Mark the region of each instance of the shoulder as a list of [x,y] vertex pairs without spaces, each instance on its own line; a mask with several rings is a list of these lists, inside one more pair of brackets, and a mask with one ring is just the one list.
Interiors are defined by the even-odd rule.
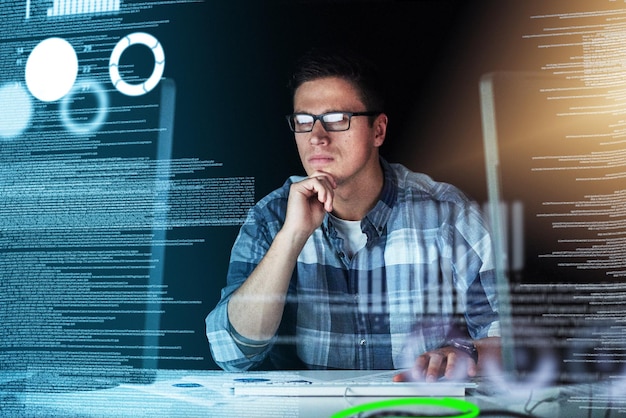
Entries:
[[286,180],[283,185],[266,195],[250,208],[245,221],[241,226],[231,257],[243,260],[248,260],[252,253],[257,253],[262,257],[277,233],[281,228],[285,220],[290,186],[301,177],[293,176]]
[[444,203],[445,202],[455,205],[460,205],[464,206],[470,203],[470,200],[464,192],[454,185],[445,182],[435,181],[433,178],[426,174],[412,171],[403,165],[396,163],[389,164],[390,169],[394,174],[397,182],[398,196],[414,200],[432,200]]
[[287,199],[289,195],[289,190],[291,185],[296,182],[300,181],[306,177],[300,176],[291,176],[286,179],[282,186],[274,190],[262,198],[257,202],[256,206],[263,207],[270,205],[275,202]]
[[252,208],[251,213],[256,217],[276,217],[276,216],[280,217],[285,216],[290,186],[295,182],[302,180],[305,177],[299,176],[291,176],[284,182],[282,186],[272,191],[259,200]]

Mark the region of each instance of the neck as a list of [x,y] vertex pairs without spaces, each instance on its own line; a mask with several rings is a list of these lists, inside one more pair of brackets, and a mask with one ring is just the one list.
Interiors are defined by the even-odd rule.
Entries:
[[362,220],[372,208],[376,205],[383,186],[384,178],[381,165],[377,164],[373,172],[366,176],[362,176],[367,180],[363,181],[354,181],[339,185],[335,191],[335,196],[333,202],[333,214],[338,217],[345,220]]

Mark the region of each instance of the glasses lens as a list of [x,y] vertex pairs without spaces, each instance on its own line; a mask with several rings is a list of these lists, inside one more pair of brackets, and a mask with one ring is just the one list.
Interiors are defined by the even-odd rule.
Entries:
[[338,131],[347,130],[349,127],[350,118],[348,114],[340,112],[334,113],[329,113],[322,115],[321,119],[324,125],[324,128],[328,131]]
[[304,113],[298,113],[288,116],[289,125],[294,132],[299,133],[311,132],[315,122],[319,118],[325,130],[330,131],[344,131],[349,129],[350,125],[350,113],[344,112],[334,112],[323,114],[318,116]]
[[312,115],[302,114],[295,114],[291,116],[290,121],[291,126],[294,132],[307,132],[311,130],[315,119]]

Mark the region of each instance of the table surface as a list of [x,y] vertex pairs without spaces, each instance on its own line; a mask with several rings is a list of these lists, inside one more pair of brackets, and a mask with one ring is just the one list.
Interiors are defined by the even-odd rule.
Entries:
[[[353,397],[235,396],[232,387],[233,379],[251,375],[244,373],[229,373],[218,371],[176,370],[158,370],[154,382],[147,384],[119,384],[105,389],[51,392],[27,391],[0,391],[0,416],[51,417],[170,417],[278,417],[311,418],[342,416],[359,416],[354,414],[346,415],[347,411],[360,408],[370,416],[392,409],[415,414],[453,414],[458,411],[440,406],[416,405],[391,405],[388,398]],[[476,407],[482,415],[489,412],[491,416],[522,416],[575,418],[580,417],[626,417],[626,382],[622,378],[589,384],[539,388],[520,385],[506,386],[478,381],[478,388],[470,390],[464,398],[455,398]],[[416,399],[437,401],[441,398],[412,398]],[[269,372],[269,376],[280,376],[282,372]],[[383,400],[386,404],[376,407]]]

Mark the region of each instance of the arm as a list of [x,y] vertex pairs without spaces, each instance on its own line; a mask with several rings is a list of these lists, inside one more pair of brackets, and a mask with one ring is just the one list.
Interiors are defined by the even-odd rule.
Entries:
[[281,230],[276,236],[264,258],[242,285],[233,294],[228,303],[228,318],[233,328],[243,336],[253,340],[268,340],[274,335],[280,323],[285,302],[285,297],[297,257],[303,245],[301,239]]
[[288,194],[287,205],[282,209],[275,207],[271,218],[267,218],[257,210],[251,211],[248,219],[240,231],[239,236],[232,251],[226,287],[222,291],[221,300],[206,318],[206,331],[213,358],[220,367],[228,371],[246,370],[261,362],[273,344],[273,338],[282,316],[287,291],[297,258],[306,240],[323,220],[326,211],[332,210],[332,195],[334,180],[322,175],[291,184]]
[[417,357],[412,370],[397,376],[396,380],[419,380],[434,381],[441,378],[460,380],[480,374],[493,374],[501,371],[501,354],[497,296],[491,239],[476,208],[470,205],[460,212],[449,225],[454,225],[450,247],[456,249],[451,254],[452,271],[458,293],[465,293],[464,304],[465,327],[470,336],[455,340],[454,335],[449,335],[447,340],[438,347],[430,350]]
[[253,340],[267,340],[275,334],[281,320],[287,291],[297,258],[308,238],[321,223],[326,212],[332,211],[333,190],[336,186],[333,179],[324,173],[317,174],[297,183],[292,184],[290,189],[285,223],[276,236],[265,256],[239,289],[233,294],[228,304],[228,314],[231,325],[240,335]]

